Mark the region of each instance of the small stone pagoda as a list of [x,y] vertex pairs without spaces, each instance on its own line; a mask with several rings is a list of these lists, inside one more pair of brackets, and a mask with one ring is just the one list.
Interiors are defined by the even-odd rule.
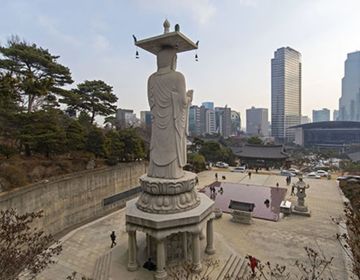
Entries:
[[148,99],[152,117],[152,131],[150,147],[150,160],[148,172],[139,178],[142,190],[139,198],[128,202],[126,212],[126,227],[128,234],[128,270],[133,271],[138,269],[136,231],[146,232],[147,257],[156,260],[156,266],[155,279],[167,279],[166,266],[191,260],[195,271],[201,271],[201,246],[202,232],[206,229],[206,254],[214,254],[213,237],[214,202],[205,195],[196,191],[195,186],[197,179],[196,174],[184,171],[183,168],[187,162],[187,156],[186,141],[188,125],[188,112],[193,96],[193,90],[186,90],[185,78],[181,73],[176,71],[176,65],[177,53],[197,49],[197,44],[181,33],[179,25],[175,25],[175,31],[170,32],[170,23],[166,20],[163,25],[165,31],[161,35],[138,41],[134,36],[136,46],[157,56],[157,71],[148,78]]
[[302,177],[299,177],[298,183],[297,181],[294,185],[294,186],[297,190],[296,194],[297,198],[297,202],[293,208],[292,211],[293,215],[294,214],[311,217],[311,212],[305,203],[306,191],[310,186],[308,185],[304,182]]

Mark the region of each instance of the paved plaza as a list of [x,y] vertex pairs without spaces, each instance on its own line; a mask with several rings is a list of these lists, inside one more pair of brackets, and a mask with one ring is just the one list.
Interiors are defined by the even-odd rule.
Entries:
[[[340,191],[335,180],[318,180],[304,178],[305,182],[311,185],[307,192],[306,202],[313,216],[305,217],[292,215],[284,217],[277,222],[255,219],[253,225],[245,225],[232,223],[230,214],[224,214],[221,219],[215,220],[214,224],[215,234],[215,245],[217,252],[213,257],[220,260],[220,267],[212,275],[217,276],[231,256],[239,256],[245,264],[244,258],[248,253],[263,261],[270,260],[274,263],[284,264],[290,269],[296,260],[306,260],[306,255],[303,247],[308,246],[320,251],[327,258],[334,257],[333,265],[328,273],[333,275],[337,279],[348,279],[345,264],[345,256],[335,237],[339,229],[330,219],[342,215],[343,201]],[[63,250],[56,263],[41,274],[37,279],[64,279],[74,271],[81,275],[98,279],[135,279],[152,279],[152,273],[141,268],[135,272],[128,272],[126,268],[127,260],[127,234],[125,230],[125,211],[122,209],[91,223],[85,225],[71,232],[62,238]],[[279,185],[288,189],[286,197],[294,202],[296,197],[290,197],[290,186],[286,186],[285,177],[266,173],[256,174],[254,171],[250,180],[246,174],[240,173],[233,173],[220,170],[203,172],[199,174],[199,189],[213,182],[217,171],[219,179],[225,174],[227,182],[256,185],[274,186]],[[139,264],[144,263],[146,257],[141,257],[143,251],[145,256],[145,236],[139,233],[137,237],[139,249]],[[113,229],[117,233],[117,246],[110,250],[110,234]]]

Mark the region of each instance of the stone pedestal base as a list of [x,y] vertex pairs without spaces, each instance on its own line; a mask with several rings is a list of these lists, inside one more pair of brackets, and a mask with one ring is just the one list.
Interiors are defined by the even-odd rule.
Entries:
[[310,217],[311,216],[311,212],[308,208],[307,206],[299,206],[297,205],[292,208],[292,214],[304,216]]
[[198,206],[200,202],[195,187],[197,175],[190,172],[185,172],[184,176],[178,179],[166,179],[149,177],[146,175],[141,176],[140,180],[142,191],[136,205],[141,211],[160,214],[168,214],[181,212],[190,210]]
[[247,224],[251,224],[252,222],[252,216],[251,212],[237,210],[233,210],[232,214],[231,212],[232,217],[231,221],[236,223]]

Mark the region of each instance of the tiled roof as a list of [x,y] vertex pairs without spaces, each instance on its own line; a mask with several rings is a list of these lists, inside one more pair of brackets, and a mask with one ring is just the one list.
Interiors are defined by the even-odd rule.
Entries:
[[237,147],[232,148],[233,153],[241,158],[248,158],[269,159],[285,159],[289,157],[284,151],[284,149],[282,145],[253,145],[247,144],[242,147],[238,148],[235,148]]

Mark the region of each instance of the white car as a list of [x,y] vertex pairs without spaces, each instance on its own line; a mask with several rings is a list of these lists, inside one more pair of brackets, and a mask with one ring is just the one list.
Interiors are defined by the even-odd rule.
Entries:
[[246,171],[246,167],[245,166],[241,166],[239,167],[235,167],[230,171],[233,172],[239,172],[244,173]]
[[315,172],[311,172],[307,174],[307,178],[308,177],[310,178],[321,179],[321,176],[319,175]]
[[316,174],[322,177],[327,177],[328,176],[328,172],[327,172],[323,170],[318,170],[317,169]]
[[298,175],[301,173],[298,169],[293,168],[289,168],[288,171],[290,171],[290,172],[295,174]]
[[228,168],[229,166],[227,163],[223,162],[217,162],[215,166],[221,168]]

